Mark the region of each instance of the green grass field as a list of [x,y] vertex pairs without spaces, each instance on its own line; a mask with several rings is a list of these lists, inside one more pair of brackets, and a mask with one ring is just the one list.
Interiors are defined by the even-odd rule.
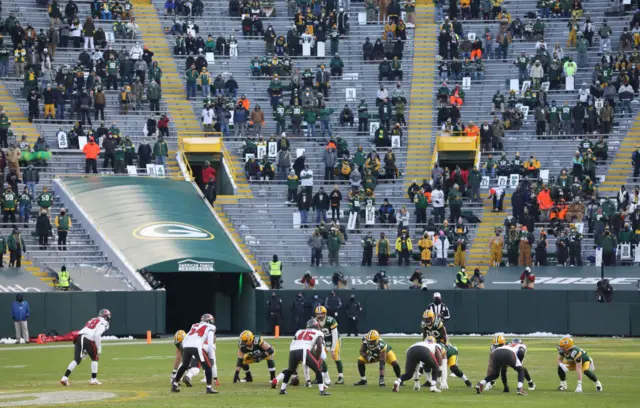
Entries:
[[[342,342],[346,385],[330,386],[331,397],[319,397],[317,388],[289,387],[289,395],[281,396],[269,387],[267,366],[264,362],[252,366],[255,383],[232,383],[237,348],[235,339],[219,339],[217,349],[220,395],[205,395],[200,373],[195,379],[193,388],[182,387],[181,394],[169,393],[169,383],[174,355],[174,345],[166,340],[147,345],[142,342],[104,342],[99,370],[100,386],[89,386],[90,365],[87,359],[72,373],[70,387],[61,387],[59,380],[72,357],[73,351],[71,344],[31,345],[0,345],[0,407],[38,406],[157,407],[166,406],[199,407],[219,406],[294,407],[318,403],[339,407],[405,406],[427,402],[437,403],[439,407],[457,407],[470,402],[478,406],[495,407],[497,402],[531,407],[638,407],[640,395],[636,382],[640,377],[640,351],[634,350],[640,342],[632,339],[576,339],[576,344],[586,349],[595,362],[597,374],[605,392],[596,393],[594,384],[585,376],[583,383],[584,394],[573,393],[576,383],[575,373],[570,372],[567,378],[571,392],[557,392],[556,339],[524,339],[529,348],[525,363],[538,387],[526,396],[515,395],[515,372],[509,371],[511,394],[503,394],[501,385],[482,395],[478,395],[458,378],[448,378],[450,389],[438,394],[429,393],[427,388],[415,393],[410,384],[397,393],[392,393],[393,370],[389,367],[386,374],[387,388],[377,386],[377,364],[367,365],[368,387],[356,387],[352,385],[358,378],[356,363],[360,339],[346,338]],[[452,341],[460,350],[459,366],[474,384],[485,375],[490,338],[453,337]],[[289,338],[269,340],[276,349],[276,366],[279,373],[287,364]],[[403,367],[406,348],[414,342],[415,338],[387,338]],[[64,403],[55,398],[66,396],[106,397],[98,401]],[[329,362],[332,382],[337,378],[335,363]],[[59,392],[56,394],[42,394],[37,401],[37,393]]]

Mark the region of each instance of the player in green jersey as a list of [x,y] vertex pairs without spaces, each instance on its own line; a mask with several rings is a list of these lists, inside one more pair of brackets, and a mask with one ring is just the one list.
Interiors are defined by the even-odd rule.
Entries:
[[595,383],[597,391],[602,391],[603,387],[594,372],[595,368],[593,360],[589,357],[586,351],[574,345],[574,340],[570,337],[566,336],[561,339],[558,344],[558,350],[559,352],[557,360],[558,364],[558,373],[561,381],[558,391],[564,391],[568,389],[566,378],[567,371],[576,371],[578,379],[577,387],[575,392],[582,392],[582,380],[583,374]]

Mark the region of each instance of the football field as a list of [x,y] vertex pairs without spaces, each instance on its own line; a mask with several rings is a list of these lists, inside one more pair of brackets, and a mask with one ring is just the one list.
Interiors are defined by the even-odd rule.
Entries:
[[[219,382],[218,395],[206,395],[200,380],[204,377],[202,372],[195,378],[193,389],[181,385],[182,393],[171,394],[169,381],[176,349],[171,340],[156,340],[150,346],[141,341],[104,341],[98,377],[102,386],[89,386],[90,364],[88,358],[71,374],[69,387],[62,387],[59,381],[73,355],[72,344],[26,345],[0,345],[0,407],[61,407],[65,406],[100,407],[208,407],[212,406],[293,407],[313,406],[317,404],[334,407],[374,407],[378,406],[407,407],[413,404],[435,403],[439,407],[458,407],[469,403],[483,407],[494,407],[498,404],[515,404],[532,407],[638,407],[640,398],[638,383],[640,372],[640,341],[633,339],[608,339],[576,338],[576,345],[586,350],[595,362],[597,378],[603,383],[604,392],[596,393],[594,384],[584,376],[582,394],[575,394],[576,377],[574,372],[568,372],[569,391],[559,392],[556,360],[558,339],[524,338],[528,351],[525,363],[536,384],[536,389],[525,396],[517,396],[515,371],[509,370],[510,394],[504,394],[499,379],[494,389],[478,395],[458,378],[448,377],[449,389],[435,395],[423,387],[419,392],[413,391],[411,383],[401,388],[399,393],[392,393],[393,370],[387,365],[386,376],[387,387],[378,387],[378,364],[367,365],[368,386],[356,387],[352,384],[359,380],[356,363],[360,344],[360,338],[342,338],[342,358],[345,369],[345,385],[333,385],[328,389],[332,396],[320,397],[316,385],[311,388],[289,386],[287,395],[281,395],[268,384],[269,376],[265,362],[251,365],[254,383],[232,383],[236,359],[237,343],[235,339],[219,339],[217,346],[218,372]],[[475,385],[486,373],[490,337],[452,337],[450,342],[459,348],[459,367]],[[290,338],[267,339],[276,349],[275,358],[277,373],[286,367]],[[382,336],[392,347],[403,369],[406,350],[417,338]],[[329,370],[333,383],[337,378],[335,363],[329,361]]]

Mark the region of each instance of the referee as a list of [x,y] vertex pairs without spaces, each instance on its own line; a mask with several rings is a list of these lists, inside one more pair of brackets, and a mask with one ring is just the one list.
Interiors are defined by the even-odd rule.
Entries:
[[448,307],[442,301],[441,295],[439,292],[435,292],[433,296],[433,302],[428,305],[427,310],[432,310],[436,316],[441,318],[446,324],[450,318],[450,313]]

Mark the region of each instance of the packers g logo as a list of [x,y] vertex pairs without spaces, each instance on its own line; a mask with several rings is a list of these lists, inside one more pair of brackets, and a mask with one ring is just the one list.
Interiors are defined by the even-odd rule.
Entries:
[[140,226],[133,231],[133,235],[139,239],[162,240],[168,240],[172,239],[179,240],[213,240],[215,235],[201,228],[188,224],[176,222],[155,222]]

